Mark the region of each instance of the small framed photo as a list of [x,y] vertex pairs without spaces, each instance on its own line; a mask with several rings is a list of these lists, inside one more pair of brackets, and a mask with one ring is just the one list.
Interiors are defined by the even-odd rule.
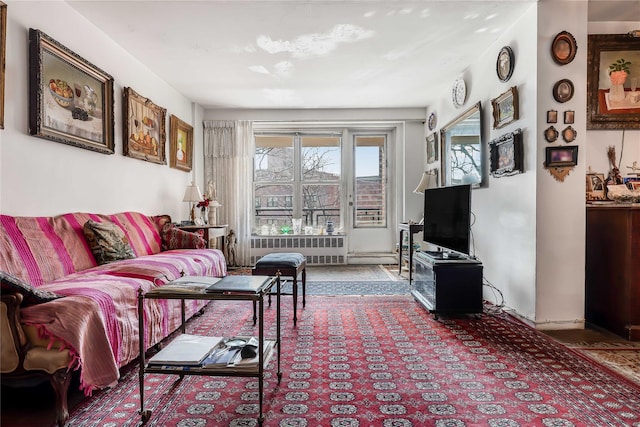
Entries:
[[114,154],[114,78],[39,30],[29,29],[29,131],[30,135],[105,154]]
[[573,166],[577,165],[578,146],[555,146],[553,147],[546,147],[545,166],[546,168],[555,167]]
[[508,46],[504,46],[500,51],[497,58],[496,65],[496,72],[498,77],[501,82],[507,82],[511,77],[513,73],[515,64],[513,50]]
[[571,80],[567,79],[561,79],[554,84],[553,91],[553,96],[556,101],[560,103],[564,103],[568,101],[573,97],[574,93],[574,86]]
[[547,120],[546,120],[548,124],[555,123],[557,123],[557,119],[558,113],[556,110],[548,110],[547,113]]
[[193,150],[193,127],[180,119],[176,115],[171,115],[170,120],[170,153],[169,157],[170,161],[170,167],[173,168],[185,171],[190,172],[192,168]]
[[516,174],[524,172],[524,150],[521,130],[519,128],[513,132],[502,136],[490,142],[490,171],[492,176],[497,178]]
[[514,86],[496,98],[491,100],[493,111],[493,116],[494,120],[493,127],[495,129],[501,128],[510,123],[518,119],[519,114],[518,103],[518,96],[517,87]]
[[604,174],[598,173],[590,173],[586,175],[586,196],[587,200],[605,200],[605,179]]
[[158,106],[148,99],[142,96],[130,88],[124,87],[123,116],[124,129],[123,140],[123,155],[130,157],[159,164],[166,164],[165,150],[166,136],[165,126],[166,116],[166,109]]
[[427,159],[427,163],[432,163],[438,160],[438,140],[437,133],[434,132],[426,137],[426,145]]
[[564,123],[567,124],[574,124],[575,116],[575,112],[572,110],[566,110],[568,111],[564,111]]

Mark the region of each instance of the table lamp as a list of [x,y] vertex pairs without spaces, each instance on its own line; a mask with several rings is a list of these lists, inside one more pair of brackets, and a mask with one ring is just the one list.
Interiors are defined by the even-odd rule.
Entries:
[[183,202],[190,202],[190,220],[192,224],[195,222],[195,204],[201,200],[201,194],[199,188],[195,183],[193,180],[187,187],[184,194],[183,198]]

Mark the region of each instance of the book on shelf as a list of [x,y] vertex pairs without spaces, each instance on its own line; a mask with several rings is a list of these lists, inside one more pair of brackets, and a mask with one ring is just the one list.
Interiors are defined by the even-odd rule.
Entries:
[[219,277],[201,276],[183,276],[151,290],[146,294],[172,293],[177,292],[200,293],[205,293],[208,288],[221,280]]
[[[257,353],[254,357],[246,358],[242,358],[242,349],[244,345],[249,345],[258,346],[258,339],[255,337],[236,337],[223,340],[205,359],[200,366],[204,369],[214,369],[229,368],[243,370],[248,370],[255,369],[259,363],[259,356]],[[275,344],[275,340],[264,340],[264,347],[263,351],[265,363],[270,359]],[[241,341],[245,344],[233,345],[235,341]]]
[[263,286],[271,281],[271,277],[267,276],[239,275],[234,275],[230,276],[225,276],[218,281],[207,288],[206,293],[248,293],[250,294],[257,293]]
[[200,366],[210,353],[223,341],[223,337],[214,337],[186,334],[182,334],[177,337],[164,348],[148,360],[148,365],[170,365],[193,366]]

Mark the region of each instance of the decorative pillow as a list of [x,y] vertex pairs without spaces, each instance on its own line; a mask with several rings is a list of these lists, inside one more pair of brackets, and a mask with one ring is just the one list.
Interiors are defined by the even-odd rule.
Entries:
[[163,226],[161,232],[162,246],[162,250],[181,249],[206,249],[207,243],[201,234],[185,231],[178,228],[173,224],[169,223]]
[[1,289],[2,293],[19,293],[23,295],[23,305],[31,305],[38,304],[53,300],[62,297],[56,293],[35,288],[29,284],[7,273],[0,271],[0,275]]
[[88,220],[84,225],[83,230],[87,241],[98,264],[104,264],[119,260],[126,259],[135,258],[135,255],[123,230],[117,225],[111,222],[96,222],[92,220]]

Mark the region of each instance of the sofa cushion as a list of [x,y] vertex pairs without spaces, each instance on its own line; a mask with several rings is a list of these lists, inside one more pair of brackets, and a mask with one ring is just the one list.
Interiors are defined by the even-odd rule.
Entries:
[[0,271],[0,280],[2,293],[14,293],[16,292],[22,294],[24,298],[22,304],[23,306],[42,303],[62,297],[54,292],[52,292],[35,288],[29,284],[7,273]]
[[123,230],[116,224],[107,221],[99,222],[89,220],[84,224],[83,231],[98,265],[125,259],[135,258],[135,255]]
[[161,231],[162,245],[162,250],[185,249],[202,249],[206,248],[207,244],[201,234],[189,232],[179,229],[174,224],[168,223],[163,226]]

